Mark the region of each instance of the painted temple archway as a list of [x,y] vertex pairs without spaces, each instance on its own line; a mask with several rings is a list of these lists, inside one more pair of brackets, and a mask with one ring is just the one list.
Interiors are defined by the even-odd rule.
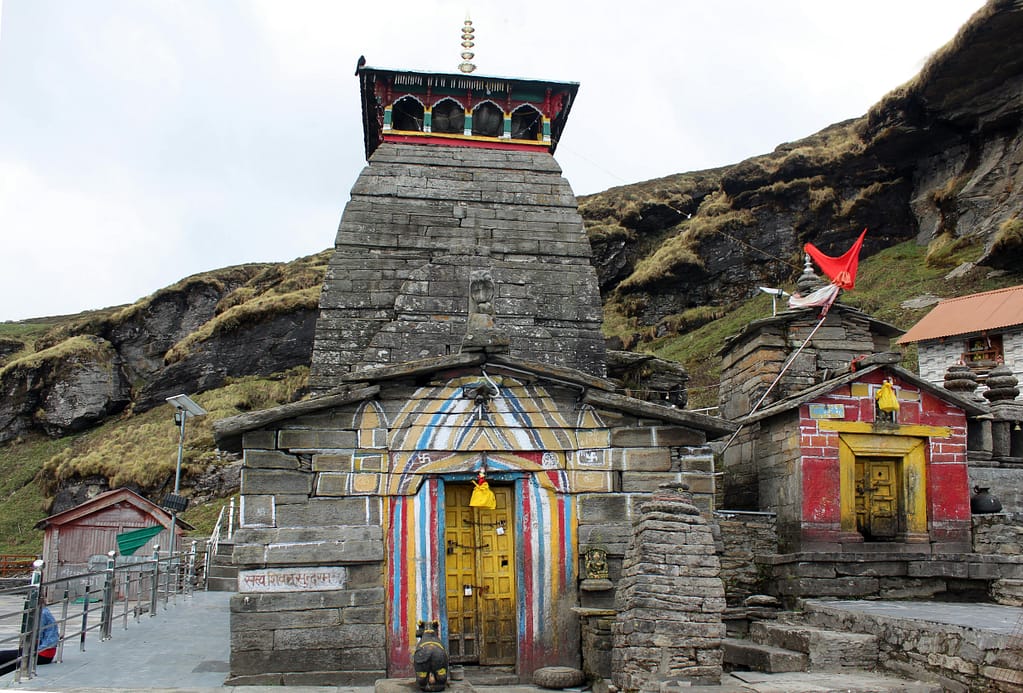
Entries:
[[[442,625],[442,640],[448,642],[449,630],[445,580],[448,556],[445,551],[445,509],[448,486],[468,484],[483,467],[490,483],[513,489],[512,528],[514,547],[514,616],[517,644],[515,668],[523,673],[559,661],[578,648],[577,638],[569,636],[574,621],[570,609],[576,602],[577,512],[566,461],[576,452],[576,433],[545,389],[507,377],[482,375],[455,378],[442,385],[419,388],[390,426],[390,474],[386,503],[387,562],[388,671],[393,676],[411,673],[411,655],[416,621],[436,618]],[[578,424],[600,425],[595,411],[576,412]],[[474,395],[480,386],[492,386],[486,402]]]

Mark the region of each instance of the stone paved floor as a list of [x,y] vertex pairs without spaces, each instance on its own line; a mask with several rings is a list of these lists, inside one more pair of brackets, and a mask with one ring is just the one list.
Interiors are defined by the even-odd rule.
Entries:
[[892,618],[906,618],[919,621],[960,626],[983,630],[1005,635],[1012,634],[1023,622],[1023,608],[1004,606],[995,604],[942,602],[880,600],[805,600],[809,604],[817,604],[827,607]]
[[[0,677],[0,688],[73,693],[98,693],[102,691],[163,691],[181,693],[281,693],[282,687],[263,686],[223,687],[229,656],[229,592],[199,592],[158,613],[156,617],[144,616],[138,624],[130,619],[127,630],[117,626],[110,641],[102,642],[92,633],[83,653],[73,643],[66,645],[63,662],[39,667],[39,677],[15,685],[12,674]],[[749,672],[724,677],[721,686],[697,686],[678,689],[687,693],[807,693],[903,691],[909,693],[936,693],[941,688],[862,672],[840,674],[802,673],[769,675]],[[845,608],[874,611],[890,610],[900,616],[982,628],[1001,629],[1013,626],[1023,613],[1023,609],[973,604],[937,604],[922,602],[848,602]],[[373,686],[345,687],[291,687],[286,690],[304,693],[373,693]],[[492,687],[475,686],[475,690],[508,693],[535,693],[539,688],[523,685]],[[0,613],[8,610],[0,602]],[[833,607],[843,602],[827,602]]]

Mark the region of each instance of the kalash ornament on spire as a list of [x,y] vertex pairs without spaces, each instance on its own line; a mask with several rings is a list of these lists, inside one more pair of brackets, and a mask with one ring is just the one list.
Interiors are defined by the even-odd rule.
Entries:
[[471,62],[475,55],[471,50],[474,46],[474,29],[470,18],[467,13],[462,30],[462,44],[463,50],[460,55],[462,61],[459,65],[458,69],[463,73],[470,74],[476,69],[476,65]]

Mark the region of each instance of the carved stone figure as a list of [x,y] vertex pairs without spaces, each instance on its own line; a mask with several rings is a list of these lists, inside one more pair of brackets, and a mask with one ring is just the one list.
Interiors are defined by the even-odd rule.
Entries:
[[422,691],[442,691],[446,688],[448,676],[448,656],[439,636],[439,623],[436,619],[430,622],[419,621],[416,633],[417,643],[413,658],[413,662],[417,684]]

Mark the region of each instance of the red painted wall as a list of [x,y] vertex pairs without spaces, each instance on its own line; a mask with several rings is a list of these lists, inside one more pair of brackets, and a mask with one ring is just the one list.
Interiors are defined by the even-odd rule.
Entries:
[[[929,533],[932,541],[959,541],[965,528],[968,536],[970,516],[966,445],[967,416],[961,409],[894,376],[893,383],[897,393],[916,393],[916,401],[900,398],[899,424],[951,427],[952,437],[928,439],[926,455]],[[810,418],[810,406],[804,403],[799,411],[802,464],[802,538],[807,541],[836,540],[841,529],[840,488],[840,473],[837,432],[819,430],[819,420]],[[841,421],[875,423],[873,396],[854,397],[848,384],[814,400],[813,404],[843,406],[845,415]],[[888,374],[880,370],[865,374],[858,382],[880,385]]]

